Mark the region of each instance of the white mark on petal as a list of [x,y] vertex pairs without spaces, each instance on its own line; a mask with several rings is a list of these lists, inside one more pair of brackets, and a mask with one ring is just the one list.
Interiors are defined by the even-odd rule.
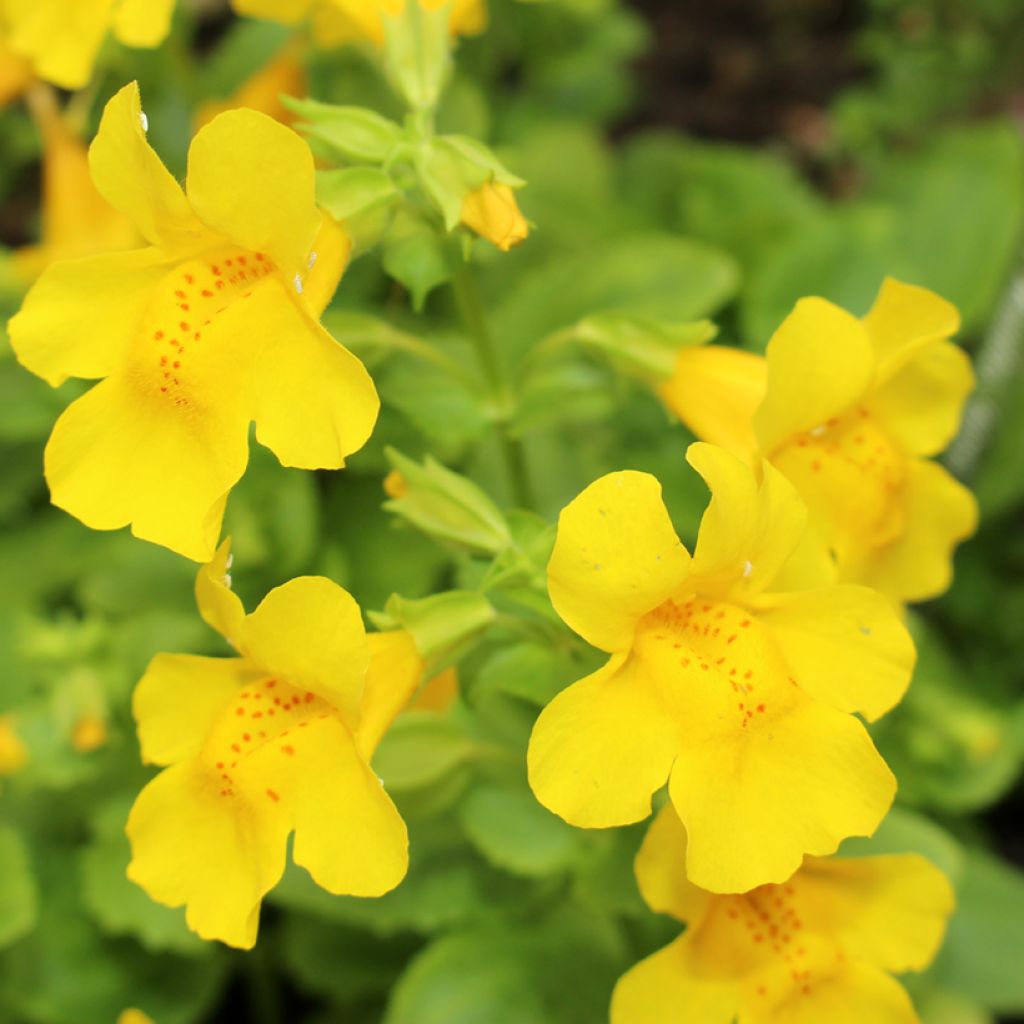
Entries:
[[230,570],[232,567],[234,558],[233,553],[229,553],[226,560],[225,566],[226,570]]
[[303,285],[301,277],[297,272],[294,277],[294,286],[297,293],[302,294],[303,292]]
[[148,127],[149,125],[148,118],[144,111],[140,111],[139,118],[143,132],[148,132]]
[[753,564],[750,560],[746,560],[743,564],[743,570],[742,574],[744,578],[748,578],[752,575],[753,569]]
[[827,427],[824,425],[818,425],[813,428],[809,431],[810,435],[814,437],[820,437],[826,433]]
[[316,251],[312,251],[309,256],[308,263],[307,262],[308,269],[312,269],[316,263],[318,258],[318,254]]

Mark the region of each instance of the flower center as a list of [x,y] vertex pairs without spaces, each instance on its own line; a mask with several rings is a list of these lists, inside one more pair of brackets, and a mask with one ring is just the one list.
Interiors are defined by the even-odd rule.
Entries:
[[796,436],[773,454],[772,462],[795,486],[809,507],[812,517],[840,558],[847,554],[879,547],[893,540],[904,528],[902,492],[906,471],[905,457],[866,409],[861,408]]

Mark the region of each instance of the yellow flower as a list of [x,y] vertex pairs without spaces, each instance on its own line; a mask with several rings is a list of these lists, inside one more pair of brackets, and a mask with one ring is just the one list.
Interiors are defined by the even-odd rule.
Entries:
[[115,209],[100,195],[91,179],[86,147],[66,123],[58,108],[52,91],[46,86],[38,83],[28,91],[29,107],[40,131],[43,144],[42,207],[41,244],[24,248],[13,254],[12,263],[19,276],[28,284],[53,262],[129,247],[139,243],[139,235],[131,221]]
[[[336,45],[356,39],[365,39],[382,46],[385,36],[385,17],[399,17],[404,12],[406,0],[232,0],[232,5],[239,14],[293,24],[310,16],[314,18],[319,40],[325,45]],[[419,6],[432,13],[451,1],[450,26],[453,35],[472,35],[484,31],[487,21],[485,0],[418,0]]]
[[681,868],[686,856],[687,833],[670,806],[652,824],[635,864],[641,894],[650,907],[689,924],[683,936],[632,968],[618,983],[612,998],[611,1024],[659,1024],[676,1019],[711,1024],[833,1024],[917,1024],[918,1019],[906,991],[890,974],[924,970],[937,955],[954,902],[953,892],[945,876],[927,860],[915,854],[846,859],[809,859],[786,884],[765,885],[743,895],[710,895],[687,882]]
[[299,577],[270,592],[253,613],[247,615],[227,579],[228,543],[197,576],[196,595],[202,616],[237,647],[239,657],[228,659],[162,654],[154,658],[135,692],[133,707],[144,761],[167,767],[140,792],[126,825],[134,856],[127,872],[154,900],[172,907],[186,905],[186,921],[200,936],[247,949],[255,943],[261,899],[282,877],[288,835],[294,830],[293,858],[322,887],[335,894],[379,896],[398,885],[407,869],[407,836],[404,823],[368,763],[377,741],[418,684],[422,665],[407,633],[365,635],[358,606],[342,588],[322,577]]
[[973,496],[943,468],[927,458],[943,451],[957,431],[965,399],[975,383],[968,357],[949,339],[960,327],[956,309],[932,292],[889,279],[885,282],[871,312],[861,321],[821,298],[802,299],[771,340],[765,358],[718,347],[686,349],[679,356],[675,376],[660,389],[663,400],[700,437],[752,458],[757,454],[771,461],[797,488],[809,507],[816,532],[836,559],[841,578],[875,587],[898,601],[917,601],[937,596],[950,586],[954,546],[974,532],[978,514]]
[[68,89],[79,89],[89,81],[100,46],[109,32],[125,45],[137,48],[155,48],[167,37],[175,0],[73,0],[0,0],[0,24],[7,28],[7,46],[16,54],[28,62],[37,77]]
[[76,721],[72,730],[71,743],[73,748],[80,753],[89,753],[102,747],[107,742],[107,726],[104,719],[92,714],[85,714]]
[[529,226],[519,209],[513,190],[508,185],[497,182],[489,182],[466,196],[462,212],[462,223],[506,253],[526,239],[529,233]]
[[377,395],[363,365],[320,326],[317,317],[330,298],[347,257],[349,240],[314,204],[314,160],[297,134],[261,114],[243,109],[222,114],[197,134],[189,155],[187,196],[146,142],[137,86],[132,84],[111,99],[89,155],[93,178],[102,196],[133,220],[151,248],[56,264],[42,275],[9,325],[11,343],[21,363],[56,387],[69,376],[103,380],[71,405],[57,421],[44,455],[52,502],[98,530],[132,525],[132,533],[198,561],[209,560],[215,548],[228,492],[245,471],[249,426],[255,420],[257,440],[275,452],[282,464],[303,468],[339,468],[370,436],[378,410]]
[[649,814],[651,795],[669,779],[669,795],[691,836],[687,871],[694,883],[715,892],[738,892],[789,877],[806,854],[831,854],[845,836],[871,834],[891,805],[896,783],[854,711],[873,721],[898,702],[908,685],[914,660],[913,642],[887,599],[865,587],[834,584],[816,546],[807,543],[806,510],[789,483],[767,464],[759,486],[750,467],[720,448],[698,442],[686,454],[713,492],[692,559],[676,536],[653,476],[625,471],[600,478],[562,511],[548,573],[550,596],[559,615],[584,639],[612,656],[602,669],[565,689],[541,712],[527,752],[531,784],[541,804],[580,827],[612,827],[640,820]]
[[123,1011],[118,1017],[117,1024],[154,1024],[153,1020],[146,1014],[142,1011],[135,1008],[130,1008]]
[[10,715],[0,715],[0,776],[17,774],[24,767],[28,760],[28,752],[24,743],[14,728]]
[[0,32],[0,109],[25,91],[32,81],[32,73],[31,68],[27,61],[17,55],[10,49]]

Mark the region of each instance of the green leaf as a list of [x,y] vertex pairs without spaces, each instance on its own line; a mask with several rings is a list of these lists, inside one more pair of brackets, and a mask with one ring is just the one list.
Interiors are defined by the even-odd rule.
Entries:
[[385,735],[374,757],[373,768],[382,777],[386,790],[393,792],[416,790],[439,783],[476,755],[476,745],[453,723],[432,713],[411,711],[399,717]]
[[320,144],[320,148],[336,159],[368,163],[383,163],[404,137],[401,126],[364,107],[331,105],[310,99],[296,99],[284,97],[285,104],[303,120],[296,126],[312,140]]
[[0,948],[7,946],[32,930],[37,918],[38,895],[35,880],[31,870],[29,854],[19,833],[12,827],[0,827]]
[[435,228],[423,221],[410,217],[396,218],[396,224],[385,240],[382,261],[385,272],[410,291],[415,311],[421,311],[427,297],[432,290],[450,279],[453,272],[453,259],[443,239]]
[[317,172],[317,202],[337,220],[344,221],[388,205],[401,195],[389,175],[373,167],[353,167],[341,169]]

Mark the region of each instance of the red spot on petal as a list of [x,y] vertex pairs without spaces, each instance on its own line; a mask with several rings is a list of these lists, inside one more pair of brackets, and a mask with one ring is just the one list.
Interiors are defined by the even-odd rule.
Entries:
[[268,797],[275,802],[277,802],[280,800],[280,796],[273,790],[268,788],[266,791]]

